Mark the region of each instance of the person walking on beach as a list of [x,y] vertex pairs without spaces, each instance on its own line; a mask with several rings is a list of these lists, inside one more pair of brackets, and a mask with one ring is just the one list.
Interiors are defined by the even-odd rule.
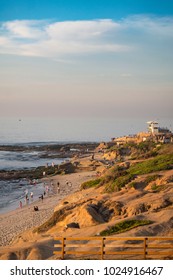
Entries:
[[60,184],[61,183],[57,182],[57,192],[60,193]]
[[22,209],[22,201],[19,202],[20,209]]
[[35,187],[36,183],[36,179],[33,180],[33,184]]
[[31,200],[33,200],[33,192],[30,193]]
[[26,205],[30,203],[29,202],[28,191],[25,196],[25,199]]
[[49,194],[49,187],[50,186],[46,185],[46,192],[48,196]]
[[26,205],[30,204],[29,203],[29,199],[27,195],[26,197]]

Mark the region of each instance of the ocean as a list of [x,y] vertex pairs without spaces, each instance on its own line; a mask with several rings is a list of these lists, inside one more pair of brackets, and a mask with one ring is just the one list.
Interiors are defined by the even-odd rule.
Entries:
[[165,126],[172,130],[173,126],[173,119],[164,118],[159,120],[159,119],[152,117],[144,118],[131,118],[133,117],[125,118],[56,118],[37,118],[4,118],[0,117],[0,144],[32,143],[36,144],[52,142],[67,142],[65,143],[73,142],[92,141],[97,142],[106,141],[110,141],[111,138],[116,137],[122,136],[130,134],[134,134],[140,131],[147,131],[147,121],[154,120],[159,122],[161,126]]
[[[0,177],[0,214],[19,208],[19,203],[21,200],[24,206],[26,203],[25,197],[27,192],[29,197],[32,192],[34,197],[28,201],[33,202],[39,199],[40,196],[44,193],[45,189],[45,185],[40,181],[35,178],[36,184],[31,183],[27,178],[20,179],[14,180],[4,180]],[[0,170],[4,170],[7,171],[24,169],[33,168],[40,166],[44,166],[47,164],[50,166],[54,161],[54,164],[59,164],[64,161],[64,159],[50,158],[40,158],[41,152],[37,151],[29,152],[22,151],[18,152],[10,151],[0,151]],[[37,147],[39,147],[39,143],[37,143]],[[48,187],[51,187],[50,182]]]
[[[97,118],[91,119],[77,118],[75,119],[65,118],[0,118],[0,145],[22,145],[39,147],[40,145],[53,144],[59,144],[76,142],[93,142],[110,141],[112,137],[117,137],[147,130],[147,123],[148,119],[135,118],[125,118],[121,119],[107,118]],[[24,199],[26,192],[34,192],[34,201],[43,193],[44,189],[43,183],[39,182],[35,185],[30,185],[26,179],[5,181],[0,176],[0,213],[8,212],[8,211],[13,210],[19,207],[19,201]],[[22,168],[29,168],[41,166],[45,166],[46,163],[51,164],[52,160],[55,164],[59,164],[65,159],[49,158],[40,158],[40,151],[35,150],[31,152],[22,151],[24,152],[0,151],[0,170],[14,170]],[[172,120],[165,119],[161,121],[162,126],[166,126],[171,130]]]
[[98,142],[105,141],[109,141],[113,137],[136,133],[136,132],[147,129],[146,121],[149,121],[144,119],[123,118],[125,119],[105,118],[0,118],[0,144],[32,143],[59,142],[65,142],[98,141]]

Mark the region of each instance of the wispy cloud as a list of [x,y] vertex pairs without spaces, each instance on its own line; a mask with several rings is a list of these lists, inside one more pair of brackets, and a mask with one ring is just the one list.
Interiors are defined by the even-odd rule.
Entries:
[[155,34],[155,36],[161,35],[168,36],[173,36],[173,18],[171,17],[159,17],[153,16],[151,17],[143,15],[134,15],[124,19],[124,27],[125,25],[127,29],[129,26],[131,30],[141,30],[139,31],[144,32],[147,34]]
[[135,49],[135,43],[138,39],[137,33],[145,41],[148,37],[152,38],[152,36],[166,36],[169,38],[173,38],[173,18],[160,18],[141,16],[134,16],[116,22],[110,19],[104,20],[73,21],[57,22],[52,22],[44,20],[40,21],[32,20],[19,20],[4,22],[0,24],[0,53],[22,55],[29,56],[48,57],[60,59],[63,55],[72,54],[103,53],[111,53],[131,51]]

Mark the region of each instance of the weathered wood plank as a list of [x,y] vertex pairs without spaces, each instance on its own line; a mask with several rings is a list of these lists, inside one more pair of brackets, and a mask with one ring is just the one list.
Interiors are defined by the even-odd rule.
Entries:
[[101,252],[97,251],[66,251],[64,252],[68,255],[69,254],[88,254],[91,255],[89,254],[96,255],[101,255]]
[[[54,240],[60,242],[54,244],[54,248],[59,248],[59,250],[52,252],[58,255],[62,255],[62,259],[66,255],[78,255],[76,254],[85,255],[100,255],[102,260],[105,255],[143,255],[145,260],[148,255],[169,256],[173,256],[173,237],[102,237],[55,237]],[[116,240],[120,243],[123,241],[135,241],[132,243],[126,244],[117,244]],[[134,244],[136,240],[137,244]],[[141,241],[140,244],[137,242]]]
[[105,251],[105,255],[142,255],[145,253],[142,251],[136,252],[132,251]]

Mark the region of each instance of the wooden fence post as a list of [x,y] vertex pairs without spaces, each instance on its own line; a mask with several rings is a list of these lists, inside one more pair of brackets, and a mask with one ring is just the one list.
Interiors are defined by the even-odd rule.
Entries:
[[146,237],[144,237],[144,261],[146,259],[147,251],[147,242],[148,238]]
[[62,237],[62,259],[64,259],[65,249],[65,242],[66,238],[64,237]]
[[105,242],[104,244],[105,239],[104,236],[101,240],[101,258],[103,261],[104,257],[104,250]]

